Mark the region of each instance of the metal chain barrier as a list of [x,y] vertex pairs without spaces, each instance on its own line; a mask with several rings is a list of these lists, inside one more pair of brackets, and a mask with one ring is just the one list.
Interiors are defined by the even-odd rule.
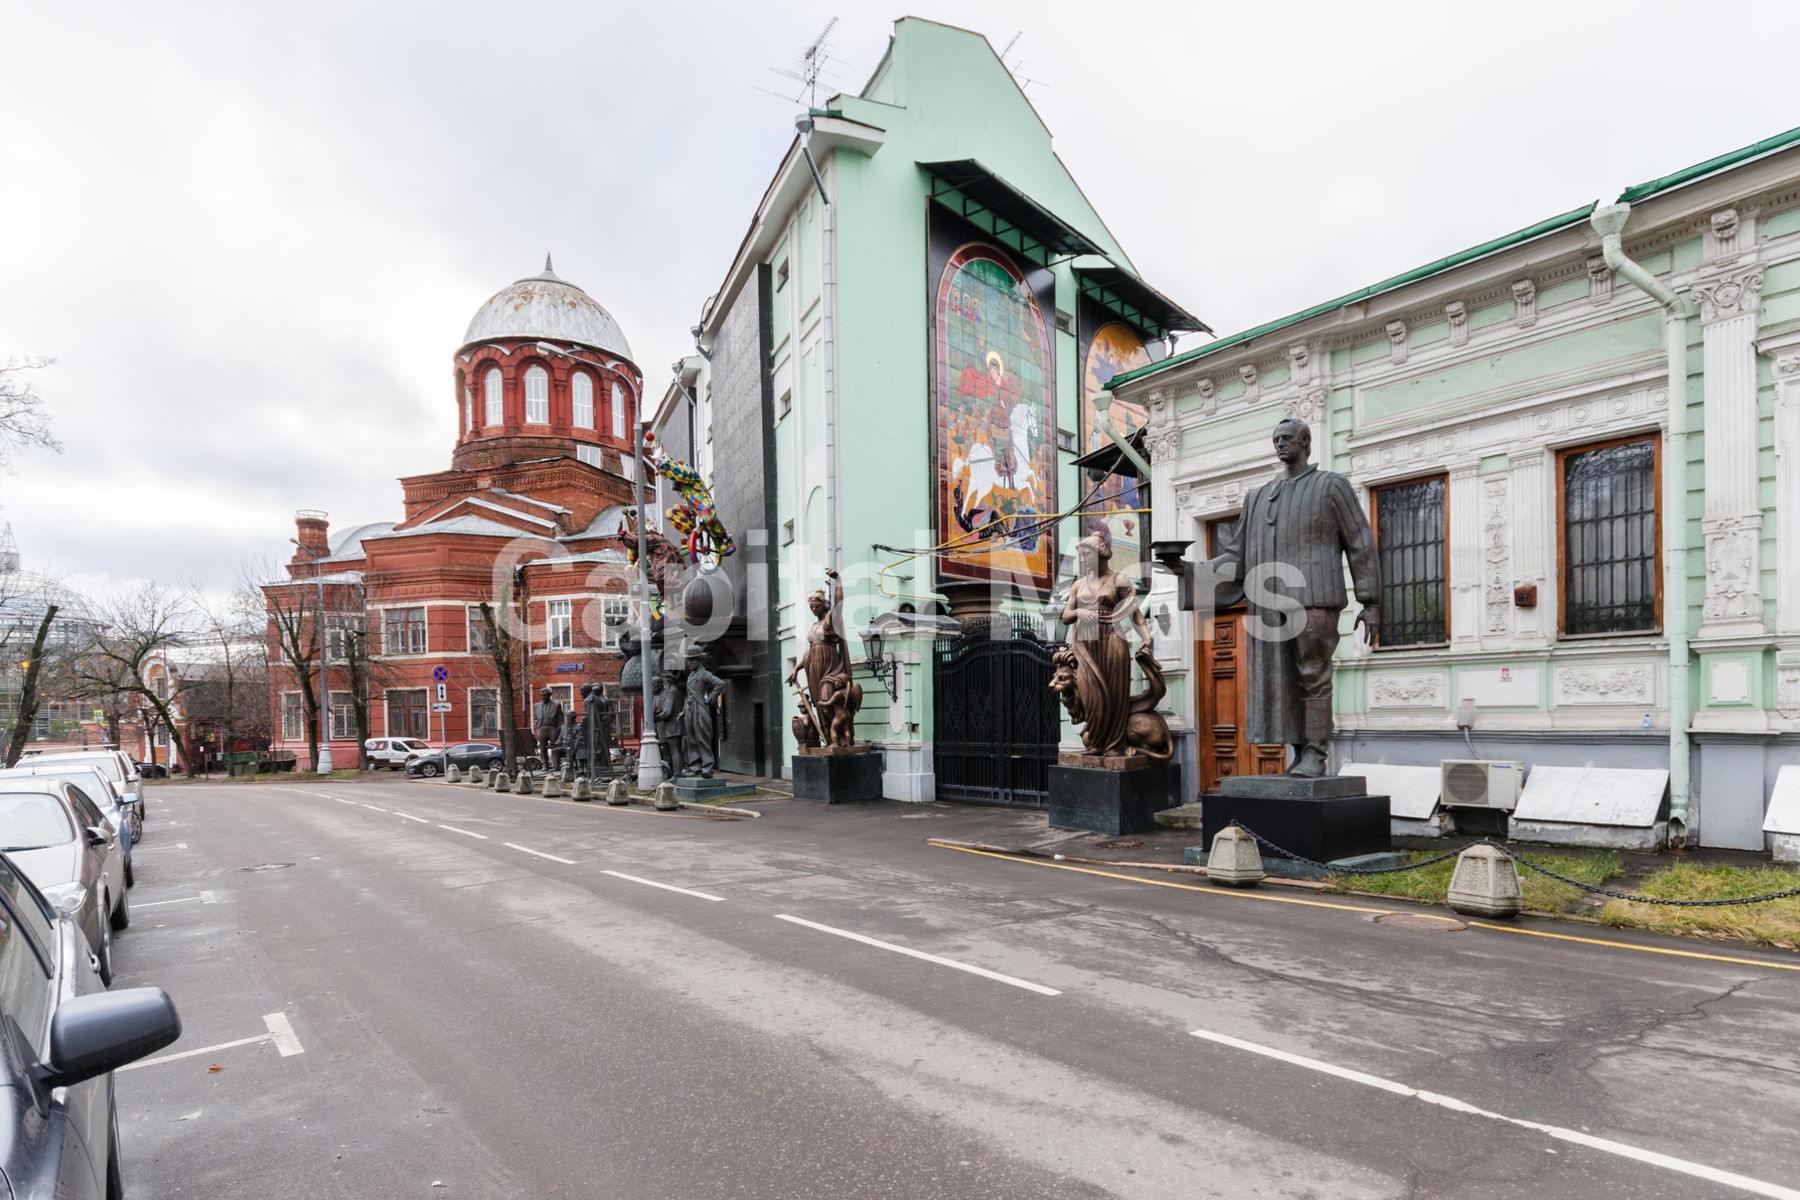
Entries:
[[1698,900],[1671,899],[1626,893],[1577,880],[1523,856],[1507,846],[1487,837],[1436,856],[1394,867],[1353,867],[1313,860],[1276,845],[1234,819],[1229,826],[1243,829],[1263,848],[1275,856],[1303,863],[1333,875],[1372,876],[1401,873],[1434,865],[1457,857],[1470,846],[1485,845],[1500,851],[1522,866],[1588,893],[1628,902],[1675,907],[1721,907],[1757,903],[1800,896],[1800,887],[1755,896]]

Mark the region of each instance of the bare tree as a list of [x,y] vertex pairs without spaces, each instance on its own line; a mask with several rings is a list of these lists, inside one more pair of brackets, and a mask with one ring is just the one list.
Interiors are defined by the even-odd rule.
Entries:
[[191,633],[192,608],[187,598],[153,583],[114,595],[100,605],[95,626],[72,664],[72,675],[82,694],[97,698],[116,694],[137,705],[153,742],[158,728],[168,731],[172,743],[180,731],[173,711],[183,684],[172,672],[164,670],[158,683],[151,682],[151,666],[160,660],[166,666],[173,651],[185,644]]
[[48,414],[30,373],[50,366],[54,360],[43,358],[10,356],[0,360],[0,469],[9,466],[12,452],[19,448],[34,447],[60,452],[61,445],[51,432]]
[[[273,567],[266,563],[246,566],[242,586],[260,594],[266,607],[266,645],[271,668],[278,662],[291,673],[301,696],[310,761],[319,762],[319,713],[322,700],[316,687],[323,624],[317,611],[318,585],[311,580],[277,579]],[[284,719],[281,712],[271,713],[271,721]]]
[[5,766],[10,768],[16,765],[31,734],[41,702],[40,686],[45,664],[46,644],[60,607],[53,603],[47,605],[32,642],[26,659],[23,663],[24,676],[13,725],[5,747]]
[[517,683],[523,669],[521,640],[512,633],[514,623],[510,610],[511,589],[509,585],[503,587],[498,602],[498,613],[493,603],[482,601],[478,607],[488,634],[487,652],[497,677],[503,750],[506,770],[510,773],[517,770],[517,746],[519,734],[517,715]]
[[203,657],[189,665],[183,699],[183,710],[190,733],[203,729],[215,732],[219,751],[228,752],[239,739],[255,745],[268,737],[269,715],[267,612],[260,592],[248,593],[241,586],[223,601],[209,597],[197,585],[189,590],[201,638],[204,642]]

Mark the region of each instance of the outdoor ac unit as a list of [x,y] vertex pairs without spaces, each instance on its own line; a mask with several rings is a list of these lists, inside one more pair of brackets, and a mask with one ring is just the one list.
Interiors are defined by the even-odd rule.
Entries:
[[1444,760],[1441,765],[1441,802],[1447,807],[1482,808],[1511,811],[1516,807],[1524,779],[1524,764],[1520,762],[1473,760]]

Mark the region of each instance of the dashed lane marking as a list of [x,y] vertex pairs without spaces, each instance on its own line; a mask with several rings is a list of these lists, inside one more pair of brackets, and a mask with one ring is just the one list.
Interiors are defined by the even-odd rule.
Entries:
[[116,1070],[122,1072],[219,1052],[228,1049],[267,1042],[275,1046],[282,1058],[300,1054],[305,1051],[285,1013],[276,1012],[263,1017],[267,1032],[257,1035],[130,1063]]
[[413,815],[396,810],[395,814],[405,819],[419,823],[431,824],[427,819],[418,817]]
[[192,896],[160,901],[135,903],[132,907],[136,909],[140,909],[192,902],[205,902],[204,896]]
[[481,840],[489,840],[487,836],[482,834],[471,831],[443,823],[439,823],[439,827],[473,838]]
[[361,806],[372,811],[383,813],[387,813],[391,811],[380,807],[364,803],[362,803]]
[[1642,1163],[1779,1200],[1800,1200],[1800,1190],[1772,1183],[1570,1129],[1514,1117],[1486,1110],[1454,1098],[1418,1089],[1391,1080],[1201,1028],[1191,1031],[1191,1036],[1401,1096],[1411,1098],[1458,1113],[1480,1117],[1542,1133],[1560,1141],[1572,1143]]
[[1058,990],[972,965],[894,944],[863,935],[784,914],[775,914],[777,919],[924,961],[951,968],[1046,996],[1061,995]]
[[574,861],[509,842],[503,844],[508,847],[525,853],[567,865],[577,865]]
[[723,902],[723,897],[680,887],[612,870],[602,870],[605,875],[660,889],[678,893],[713,902]]

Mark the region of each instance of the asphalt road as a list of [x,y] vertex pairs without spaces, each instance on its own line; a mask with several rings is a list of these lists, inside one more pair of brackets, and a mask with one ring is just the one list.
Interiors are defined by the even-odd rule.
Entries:
[[762,801],[760,820],[732,820],[505,795],[390,777],[346,783],[154,786],[129,930],[114,943],[120,987],[154,982],[176,997],[186,1029],[176,1046],[117,1077],[129,1197],[1031,1198],[1094,1197],[1800,1197],[1800,958],[1723,944],[1624,935],[1583,925],[1466,926],[1411,906],[1270,888],[1234,893],[1164,874],[1022,862],[929,846],[927,835],[956,837],[965,809]]

